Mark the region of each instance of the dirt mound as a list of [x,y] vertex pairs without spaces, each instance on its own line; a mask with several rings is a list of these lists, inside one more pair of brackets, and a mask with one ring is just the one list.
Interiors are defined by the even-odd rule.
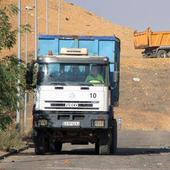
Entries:
[[[121,43],[122,55],[125,56],[129,56],[136,55],[137,51],[134,50],[133,45],[133,34],[134,30],[127,27],[122,26],[114,24],[109,21],[108,21],[101,17],[96,16],[96,15],[85,10],[73,4],[64,2],[63,0],[61,2],[61,7],[60,24],[59,22],[60,28],[58,33],[58,21],[57,14],[58,10],[57,5],[57,1],[51,0],[49,0],[49,34],[72,35],[108,35],[110,36],[115,35],[121,39]],[[38,11],[38,31],[41,35],[46,33],[46,29],[45,25],[46,21],[45,4],[46,0],[39,0],[37,1]],[[34,49],[34,10],[33,10],[29,12],[29,23],[32,27],[32,31],[29,35],[29,52],[32,52]],[[23,1],[22,2],[22,24],[25,24],[26,16],[26,12],[25,7],[28,5],[32,7],[34,7],[34,0],[25,0]],[[22,51],[24,55],[25,41],[25,36],[23,33],[22,42]],[[17,0],[8,0],[10,1],[6,2],[3,0],[2,1],[1,3],[13,3],[17,4]],[[17,25],[17,16],[12,20],[14,27]],[[15,48],[11,50],[11,53],[16,53],[16,48]]]
[[169,107],[170,99],[170,68],[169,70],[170,60],[168,59],[149,59],[139,58],[135,56],[129,59],[125,58],[121,61],[121,73],[120,96],[120,107],[116,109],[116,116],[123,119],[123,128],[132,129],[155,130],[170,130],[170,105]]
[[[170,59],[145,59],[140,55],[140,51],[135,50],[133,44],[133,34],[134,30],[127,27],[114,24],[83,9],[73,4],[62,1],[61,6],[61,12],[60,29],[59,34],[64,35],[64,34],[68,35],[115,35],[121,39],[121,70],[120,93],[120,107],[116,109],[116,117],[121,117],[123,120],[123,128],[130,129],[138,129],[151,130],[155,129],[164,130],[170,130],[170,104],[170,72],[169,67],[170,63]],[[58,34],[57,7],[57,1],[53,0],[49,0],[49,34]],[[38,30],[40,34],[45,34],[45,0],[38,0]],[[29,40],[29,45],[28,49],[31,55],[33,54],[34,48],[34,10],[29,12],[29,22],[32,27],[32,31],[29,35],[28,42]],[[25,24],[26,13],[25,9],[25,5],[34,6],[34,0],[24,0],[22,3],[22,24]],[[23,34],[22,41],[22,48],[23,58],[24,60],[25,44],[25,34]],[[14,28],[17,24],[17,17],[12,19]],[[16,53],[16,48],[15,48],[7,52],[10,53]],[[9,0],[8,3],[12,2],[17,3],[17,0]],[[3,0],[2,3],[6,2]]]

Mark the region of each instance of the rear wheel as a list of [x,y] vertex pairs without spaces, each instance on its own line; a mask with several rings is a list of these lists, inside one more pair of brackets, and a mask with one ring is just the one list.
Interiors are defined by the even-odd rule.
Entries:
[[167,56],[167,51],[163,50],[159,50],[157,53],[157,57],[162,58],[166,58]]
[[117,151],[117,122],[115,118],[113,121],[113,123],[111,133],[111,146],[110,150],[111,148],[110,152],[113,154],[115,154]]

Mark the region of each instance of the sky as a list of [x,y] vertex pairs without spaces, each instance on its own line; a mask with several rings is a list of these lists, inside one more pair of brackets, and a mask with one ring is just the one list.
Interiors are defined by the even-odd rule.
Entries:
[[170,0],[65,0],[66,2],[70,2],[82,7],[85,9],[90,11],[111,21],[116,24],[124,25],[139,31],[145,30],[147,27],[151,27],[153,31],[163,31],[170,30]]

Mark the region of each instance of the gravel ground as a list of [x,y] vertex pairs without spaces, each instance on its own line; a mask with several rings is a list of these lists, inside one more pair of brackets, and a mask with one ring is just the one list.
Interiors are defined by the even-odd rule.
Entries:
[[95,155],[94,149],[94,145],[82,146],[73,146],[65,143],[62,153],[58,155],[52,155],[48,154],[43,156],[38,156],[34,154],[34,148],[31,148],[14,156],[9,157],[5,159],[0,162],[0,170],[14,170],[12,169],[21,170],[28,170],[32,169],[41,170],[45,169],[58,170],[102,170],[100,169],[108,170],[117,169],[122,170],[126,169],[130,170],[137,169],[154,170],[156,169],[169,170],[170,164],[170,132],[158,132],[154,131],[150,132],[138,131],[119,131],[119,142],[118,153],[115,155],[103,156]]

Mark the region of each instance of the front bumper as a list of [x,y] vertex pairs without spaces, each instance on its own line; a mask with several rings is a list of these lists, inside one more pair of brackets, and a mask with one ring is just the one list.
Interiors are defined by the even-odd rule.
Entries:
[[[91,112],[73,113],[65,112],[59,113],[61,112],[55,112],[35,111],[33,115],[33,127],[36,128],[58,128],[62,129],[75,128],[80,129],[78,128],[89,129],[107,129],[109,126],[109,115],[107,112],[103,113],[97,112]],[[95,121],[97,120],[98,122],[96,123]]]

